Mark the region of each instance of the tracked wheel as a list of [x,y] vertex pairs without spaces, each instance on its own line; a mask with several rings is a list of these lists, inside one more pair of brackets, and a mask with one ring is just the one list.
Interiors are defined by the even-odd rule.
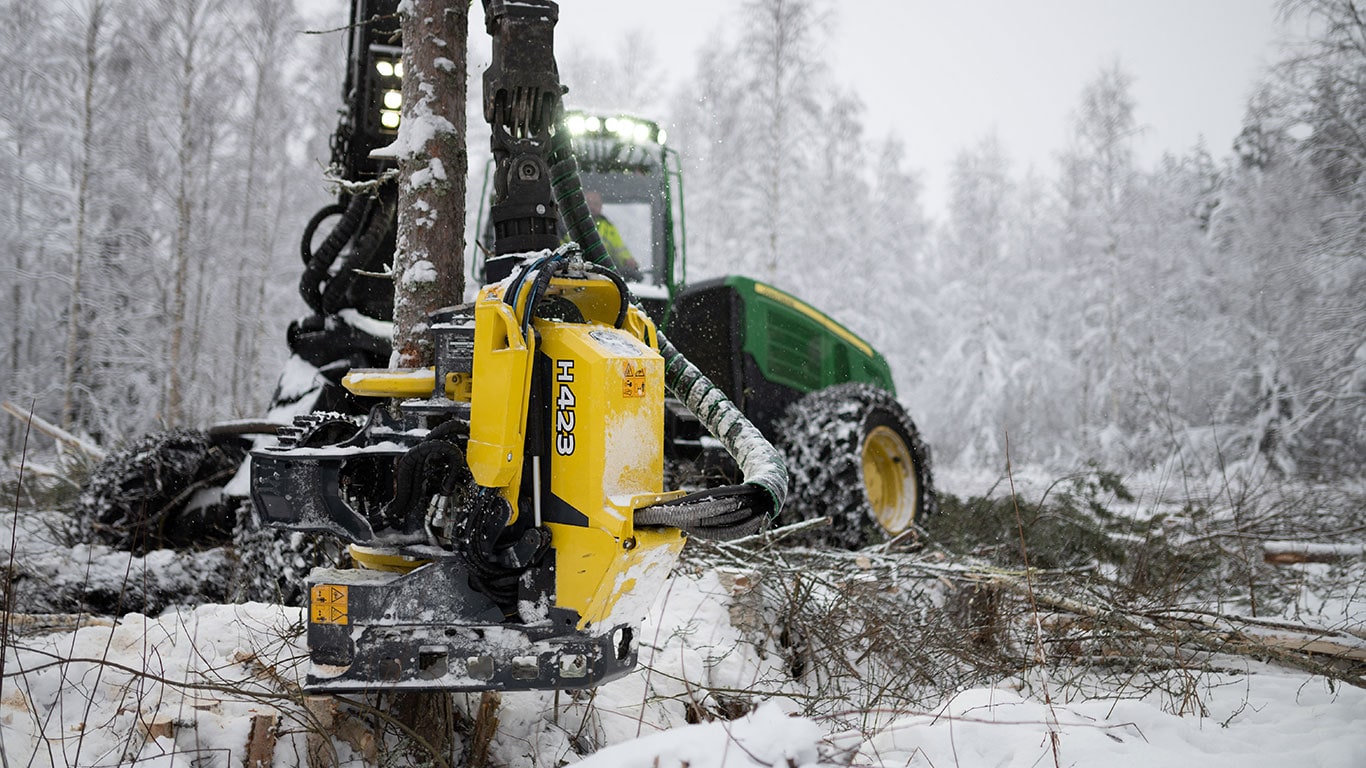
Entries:
[[246,444],[232,440],[219,441],[198,430],[176,430],[145,435],[110,454],[92,473],[78,501],[76,515],[82,529],[78,538],[96,541],[141,555],[159,548],[208,547],[230,539],[235,517],[231,506],[223,502],[219,493],[246,457]]
[[928,450],[908,414],[890,393],[866,384],[849,383],[811,393],[791,407],[778,426],[780,446],[789,467],[790,489],[783,515],[785,524],[823,516],[832,517],[832,526],[819,535],[826,544],[856,549],[903,533],[917,525],[923,527],[936,508]]

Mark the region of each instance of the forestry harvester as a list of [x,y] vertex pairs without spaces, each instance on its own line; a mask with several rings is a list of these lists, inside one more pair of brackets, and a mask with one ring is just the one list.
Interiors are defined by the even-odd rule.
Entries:
[[[402,49],[394,0],[353,0],[344,111],[333,141],[333,165],[348,184],[304,229],[301,294],[313,314],[289,327],[290,367],[274,397],[274,414],[298,414],[273,445],[251,451],[249,495],[260,521],[281,529],[334,535],[347,543],[356,569],[315,568],[306,581],[310,690],[341,691],[380,688],[468,690],[567,689],[592,687],[635,666],[638,625],[689,536],[733,539],[775,522],[831,515],[830,541],[847,547],[906,532],[935,509],[927,449],[895,397],[888,364],[868,343],[802,300],[774,287],[738,275],[685,286],[681,169],[658,124],[629,116],[566,112],[552,48],[558,5],[550,0],[483,0],[494,57],[484,76],[483,113],[492,134],[488,210],[479,214],[488,256],[474,258],[483,285],[472,302],[437,310],[428,318],[434,365],[405,371],[389,365],[397,195],[393,161],[374,151],[394,142],[402,122]],[[785,508],[790,469],[794,496]]]
[[[781,515],[789,484],[783,458],[758,429],[790,431],[785,443],[819,512],[836,514],[836,538],[853,545],[871,528],[898,535],[933,506],[927,452],[894,397],[888,365],[867,343],[809,305],[771,286],[736,276],[685,288],[673,275],[683,270],[678,159],[654,123],[619,115],[566,114],[552,48],[558,6],[549,0],[484,0],[487,29],[493,40],[492,64],[484,75],[483,112],[491,130],[489,258],[476,260],[484,284],[474,301],[430,315],[434,366],[409,371],[355,364],[357,355],[385,351],[342,313],[384,319],[387,285],[366,285],[392,258],[394,183],[349,195],[310,224],[303,292],[318,317],[296,327],[291,344],[325,370],[345,350],[342,389],[282,433],[279,445],[253,451],[251,497],[262,521],[287,529],[330,533],[348,542],[358,569],[315,569],[308,579],[310,688],[353,691],[377,686],[463,690],[585,688],[623,674],[636,663],[636,628],[689,535],[725,538],[753,533]],[[346,110],[334,148],[349,180],[378,180],[389,167],[371,151],[393,141],[400,127],[402,62],[392,22],[393,0],[354,0]],[[665,488],[665,460],[714,468],[724,484],[688,492]],[[342,220],[315,253],[312,230],[331,213]],[[608,209],[621,216],[623,231],[602,229]],[[680,349],[710,365],[704,374]]]

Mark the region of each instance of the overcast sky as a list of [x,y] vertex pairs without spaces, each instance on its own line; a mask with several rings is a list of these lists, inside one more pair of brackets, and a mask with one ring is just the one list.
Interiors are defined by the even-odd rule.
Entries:
[[[1276,59],[1276,43],[1284,34],[1275,16],[1274,0],[830,0],[827,54],[835,82],[858,93],[867,106],[867,135],[875,140],[892,132],[906,141],[909,163],[923,174],[931,213],[941,213],[953,154],[995,129],[1020,174],[1029,166],[1051,175],[1085,84],[1115,61],[1132,76],[1138,119],[1145,130],[1139,142],[1140,157],[1150,164],[1166,151],[1185,152],[1202,136],[1215,157],[1226,155],[1240,127],[1246,100],[1265,67]],[[652,36],[664,68],[675,85],[696,71],[696,50],[711,36],[735,39],[743,32],[739,0],[561,0],[557,46],[601,44],[613,52],[620,33],[642,28]],[[345,22],[347,0],[300,0],[312,19],[334,7],[338,25]],[[488,49],[480,3],[475,2],[471,20],[472,44]]]
[[[1084,86],[1104,67],[1117,62],[1132,75],[1138,120],[1146,128],[1139,145],[1141,156],[1150,163],[1166,151],[1185,152],[1203,135],[1210,152],[1222,157],[1239,131],[1247,96],[1266,66],[1275,60],[1276,42],[1283,36],[1275,15],[1275,0],[977,0],[962,3],[939,0],[843,0],[827,4],[833,16],[827,53],[836,81],[857,92],[867,106],[867,130],[875,138],[892,132],[906,140],[909,162],[923,173],[932,211],[941,210],[952,155],[994,129],[1022,173],[1029,164],[1051,175],[1057,153],[1066,145],[1071,118]],[[743,25],[735,0],[688,0],[684,2],[643,2],[639,0],[563,0],[557,38],[560,44],[576,44],[632,28],[651,29],[662,58],[674,79],[687,77],[695,70],[695,51],[710,36],[738,37]]]

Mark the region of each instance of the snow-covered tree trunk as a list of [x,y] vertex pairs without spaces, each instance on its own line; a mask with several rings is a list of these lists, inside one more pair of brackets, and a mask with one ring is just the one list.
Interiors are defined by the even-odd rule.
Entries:
[[[403,0],[399,5],[403,50],[403,111],[398,144],[399,164],[398,224],[394,265],[395,290],[393,364],[398,367],[418,367],[432,364],[433,351],[427,329],[427,313],[463,300],[464,212],[468,161],[465,148],[467,4],[432,0]],[[451,753],[455,726],[452,694],[440,692],[400,693],[389,702],[391,715],[430,737],[430,747],[443,758]]]
[[1082,440],[1092,450],[1102,447],[1104,436],[1120,426],[1121,394],[1126,383],[1128,341],[1123,328],[1134,325],[1132,294],[1137,290],[1130,277],[1144,278],[1133,252],[1131,210],[1137,179],[1132,142],[1139,131],[1131,89],[1131,77],[1117,65],[1104,70],[1084,88],[1081,106],[1075,118],[1073,147],[1063,158],[1064,166],[1069,256],[1083,287],[1073,340],[1077,362],[1085,373],[1084,395],[1078,400],[1082,422]]
[[174,232],[172,264],[173,280],[171,315],[171,333],[168,352],[168,380],[164,418],[168,426],[174,427],[179,423],[182,409],[183,365],[187,316],[187,299],[189,275],[189,241],[191,232],[193,203],[191,197],[194,151],[194,139],[192,131],[192,115],[196,49],[201,24],[196,3],[191,3],[181,8],[182,14],[172,22],[184,47],[178,50],[179,76],[176,83],[179,100],[177,143],[177,176],[175,198],[176,223]]
[[465,147],[467,5],[436,0],[405,0],[399,5],[404,46],[403,112],[397,147],[400,162],[397,242],[394,263],[395,290],[393,362],[398,367],[417,367],[431,364],[432,349],[426,331],[428,313],[463,300],[464,209],[468,160]]

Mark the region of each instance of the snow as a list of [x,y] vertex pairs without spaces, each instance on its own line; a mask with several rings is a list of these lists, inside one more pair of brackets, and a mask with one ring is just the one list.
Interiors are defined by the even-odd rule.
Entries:
[[605,749],[580,763],[584,768],[665,768],[669,766],[715,766],[767,768],[771,766],[813,766],[819,763],[818,745],[824,735],[820,726],[808,719],[787,717],[777,705],[765,704],[752,714],[733,722],[712,722],[664,732]]
[[[1366,764],[1366,691],[1350,687],[1332,688],[1322,679],[1255,665],[1243,673],[1208,674],[1181,699],[1122,692],[1088,698],[1056,692],[1047,703],[1037,681],[1006,680],[953,693],[925,711],[847,712],[837,716],[801,716],[801,697],[757,694],[784,677],[782,659],[757,641],[772,629],[745,619],[745,595],[753,595],[754,583],[740,574],[705,570],[676,576],[657,598],[639,636],[642,658],[639,670],[588,695],[541,693],[504,693],[492,753],[496,765],[555,766],[588,753],[581,764],[590,768],[742,768],[777,765],[960,766],[1191,766],[1286,765],[1351,768]],[[253,716],[303,722],[294,691],[303,654],[300,610],[256,603],[173,610],[155,618],[131,614],[110,625],[17,639],[7,651],[8,675],[0,692],[0,734],[9,757],[35,755],[34,765],[242,765]],[[722,691],[753,692],[759,706],[739,719],[688,724],[687,703],[711,712]],[[275,765],[305,765],[303,727],[283,728],[275,750]],[[339,743],[345,766],[363,762]],[[158,738],[146,735],[157,722],[169,731]],[[850,731],[847,724],[862,717],[871,725]]]
[[[833,680],[810,668],[793,677],[788,622],[771,601],[783,576],[739,563],[724,568],[688,556],[656,596],[632,595],[647,614],[635,636],[641,659],[637,671],[591,691],[502,693],[490,765],[547,767],[580,762],[591,768],[749,768],[753,766],[871,766],[984,768],[1002,766],[1226,767],[1260,765],[1355,768],[1366,764],[1366,690],[1242,656],[1223,656],[1153,681],[1125,673],[1105,677],[1063,665],[999,675],[979,670],[941,688],[890,692],[887,665],[861,658],[868,648],[850,647],[826,669],[847,665],[848,675]],[[90,765],[241,766],[256,718],[278,723],[274,765],[305,766],[311,715],[302,708],[298,689],[306,663],[300,609],[250,603],[175,607],[157,616],[31,616],[31,606],[13,616],[0,687],[0,744],[10,765]],[[38,591],[67,592],[79,581],[101,586],[137,583],[150,594],[161,584],[192,582],[231,567],[221,550],[192,554],[157,551],[139,559],[101,547],[63,545],[53,533],[59,512],[0,515],[0,525],[14,526],[21,600]],[[1351,647],[1351,637],[1366,638],[1366,603],[1361,594],[1365,564],[1354,562],[1297,564],[1280,571],[1295,588],[1275,615],[1262,615],[1263,633],[1278,633],[1280,621],[1323,627],[1322,637]],[[918,589],[927,604],[944,604],[937,581],[881,576],[868,564],[886,556],[871,550],[850,558],[850,570],[801,593],[807,616],[839,615],[839,580],[869,585],[873,596]],[[1156,514],[1153,485],[1135,477],[1128,515]],[[344,766],[376,765],[339,733],[334,742]],[[1309,546],[1286,541],[1278,550],[1360,555],[1356,545]],[[1022,469],[1014,479],[1020,488],[1046,488],[1049,479]],[[969,488],[992,479],[944,475],[940,487]],[[480,696],[456,695],[457,705],[473,712]],[[925,656],[933,664],[956,663],[941,655]]]
[[[300,624],[299,610],[260,604],[214,605],[167,613],[156,619],[129,613],[113,627],[91,626],[72,632],[18,640],[9,650],[7,670],[14,670],[0,699],[0,728],[8,759],[33,757],[32,766],[155,764],[173,766],[197,764],[242,765],[252,716],[275,714],[274,700],[283,698],[272,683],[273,675],[292,676],[291,662],[303,652],[291,627]],[[169,733],[158,738],[148,734],[160,722]],[[224,687],[241,693],[227,697],[218,691]]]
[[[411,174],[410,183],[411,189],[416,190],[434,183],[445,182],[447,178],[442,161],[438,158],[430,158],[426,167],[416,170]],[[435,218],[435,213],[431,212],[430,218]]]
[[[317,368],[296,354],[287,359],[278,381],[278,391],[275,399],[281,401],[294,401],[325,383]],[[289,414],[290,418],[285,419],[279,423],[288,423],[294,414]],[[310,408],[304,410],[305,413],[312,409],[310,400]]]
[[410,287],[428,284],[436,282],[438,278],[438,273],[433,263],[426,259],[421,259],[410,265],[408,269],[404,271],[402,281],[405,286]]
[[1366,696],[1356,689],[1340,696],[1327,692],[1321,684],[1279,675],[1257,675],[1199,694],[1211,713],[1205,717],[1177,717],[1145,701],[1097,700],[1054,706],[999,688],[967,690],[934,711],[901,718],[861,745],[855,763],[921,767],[943,765],[980,766],[1055,765],[1053,734],[1056,734],[1057,765],[1181,768],[1198,764],[1204,768],[1256,765],[1355,766],[1366,764],[1366,742],[1356,725],[1366,712]]
[[1301,541],[1268,541],[1263,543],[1263,551],[1269,555],[1299,555],[1310,557],[1332,558],[1337,557],[1357,557],[1366,553],[1366,544],[1360,543],[1338,543],[1334,544],[1305,542]]
[[389,145],[372,150],[370,157],[401,159],[420,157],[426,152],[426,146],[439,135],[452,133],[456,130],[454,125],[449,119],[430,113],[430,106],[420,101],[415,107],[413,114],[405,116],[395,141]]
[[365,315],[354,309],[344,307],[337,314],[351,327],[375,337],[383,339],[392,339],[393,333],[393,323],[389,321],[376,320]]

